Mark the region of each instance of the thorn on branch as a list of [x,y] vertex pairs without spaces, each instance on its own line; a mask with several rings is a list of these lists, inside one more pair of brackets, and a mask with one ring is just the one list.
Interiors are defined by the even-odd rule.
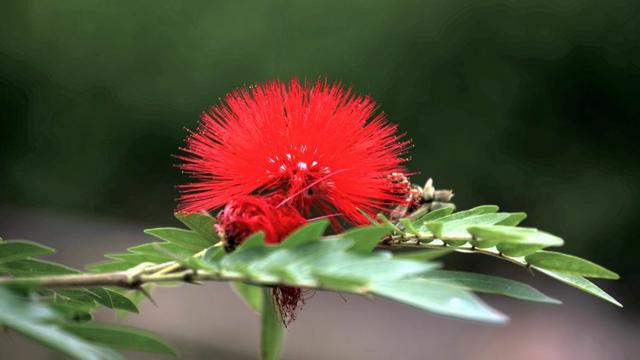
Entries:
[[140,291],[153,305],[157,307],[158,305],[154,299],[148,291],[143,287],[139,285],[135,290]]

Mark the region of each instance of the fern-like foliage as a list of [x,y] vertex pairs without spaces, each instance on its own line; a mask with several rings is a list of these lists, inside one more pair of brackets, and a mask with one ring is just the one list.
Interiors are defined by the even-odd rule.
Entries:
[[71,357],[79,359],[98,360],[125,359],[116,349],[144,351],[175,355],[176,351],[155,335],[145,331],[121,325],[103,325],[94,323],[92,313],[100,307],[137,313],[138,309],[134,302],[121,291],[114,288],[102,287],[43,288],[38,286],[39,279],[81,275],[81,271],[56,263],[34,258],[52,253],[53,249],[33,242],[18,240],[0,241],[0,274],[10,275],[13,279],[34,280],[18,284],[8,283],[4,286],[0,286],[0,324],[7,329],[12,330]]
[[617,279],[617,274],[586,260],[546,249],[563,245],[562,239],[542,231],[518,226],[526,214],[499,212],[497,206],[483,206],[454,213],[452,207],[445,207],[418,217],[409,217],[393,222],[382,215],[370,225],[353,228],[336,235],[326,235],[328,220],[309,222],[292,233],[279,245],[265,244],[261,231],[246,239],[231,253],[225,252],[214,229],[215,218],[203,214],[177,215],[187,228],[157,228],[144,231],[158,240],[129,248],[126,252],[106,254],[107,261],[87,266],[87,273],[37,258],[54,252],[50,248],[31,242],[17,240],[0,242],[0,273],[8,276],[0,280],[0,324],[70,356],[80,359],[120,359],[119,349],[173,353],[172,348],[150,333],[117,325],[100,325],[92,322],[92,313],[101,306],[123,311],[137,312],[136,304],[148,294],[151,287],[169,283],[213,280],[230,282],[238,294],[263,318],[262,355],[264,359],[277,359],[283,336],[282,323],[270,296],[269,288],[282,286],[342,292],[389,299],[440,315],[491,323],[504,323],[508,317],[481,300],[475,293],[492,293],[523,300],[554,304],[560,302],[523,283],[490,275],[444,270],[435,260],[452,252],[475,253],[493,256],[543,273],[619,306],[619,302],[585,278]]

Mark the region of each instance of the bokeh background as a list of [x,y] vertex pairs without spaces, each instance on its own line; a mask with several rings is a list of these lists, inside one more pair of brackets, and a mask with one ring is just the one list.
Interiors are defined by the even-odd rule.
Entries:
[[[370,94],[415,142],[410,167],[418,172],[416,183],[432,176],[439,187],[455,189],[458,208],[494,203],[509,211],[527,211],[527,223],[564,237],[567,251],[588,258],[620,272],[622,281],[601,284],[627,306],[623,311],[578,292],[474,256],[452,256],[447,266],[509,275],[535,283],[566,300],[559,308],[489,299],[515,318],[511,327],[497,328],[440,319],[388,303],[352,298],[347,302],[319,293],[291,329],[283,357],[290,359],[314,358],[490,358],[631,358],[638,338],[640,199],[638,125],[640,117],[640,2],[583,0],[383,1],[50,1],[4,0],[0,5],[0,236],[30,238],[60,248],[59,259],[77,265],[99,259],[102,251],[113,251],[145,239],[138,233],[146,226],[173,224],[175,185],[187,180],[173,167],[187,128],[194,128],[200,113],[231,89],[269,79],[322,78],[352,84],[357,92]],[[177,341],[186,358],[254,358],[258,321],[244,310],[225,286],[214,285],[181,293],[160,292],[160,309],[150,307],[132,321],[160,332]],[[41,351],[15,338],[0,335],[0,358]],[[54,356],[44,351],[38,358]]]

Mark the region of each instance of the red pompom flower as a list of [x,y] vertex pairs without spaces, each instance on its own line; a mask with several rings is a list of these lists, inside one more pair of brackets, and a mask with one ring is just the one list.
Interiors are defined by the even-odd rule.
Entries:
[[252,194],[266,198],[276,207],[286,204],[293,207],[306,217],[341,214],[353,223],[365,223],[366,219],[358,210],[373,214],[404,202],[407,195],[398,193],[388,178],[391,173],[404,171],[402,155],[409,144],[396,134],[397,126],[386,121],[383,113],[377,112],[376,105],[369,97],[354,95],[339,84],[328,84],[321,81],[311,84],[292,80],[288,83],[274,81],[234,91],[226,96],[222,102],[203,114],[199,128],[187,138],[186,156],[179,157],[185,162],[180,167],[196,181],[182,186],[179,210],[185,212],[210,211],[224,205],[232,199]]

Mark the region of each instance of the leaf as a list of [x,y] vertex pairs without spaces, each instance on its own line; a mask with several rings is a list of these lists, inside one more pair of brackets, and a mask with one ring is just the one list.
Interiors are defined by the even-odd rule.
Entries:
[[[514,257],[518,257],[530,255],[543,249],[547,246],[543,245],[525,245],[509,243],[501,243],[496,245],[497,250],[504,255]],[[481,244],[483,242],[477,242]]]
[[205,249],[213,244],[197,233],[193,231],[176,228],[166,227],[168,228],[156,228],[143,230],[145,233],[160,239],[177,245],[195,252]]
[[259,314],[262,313],[263,297],[263,291],[262,287],[241,282],[232,282],[231,285],[236,294],[243,299],[250,309]]
[[468,232],[473,235],[478,244],[485,242],[494,243],[512,243],[520,245],[540,245],[544,247],[553,246],[561,246],[565,243],[561,238],[538,230],[534,228],[527,228],[498,225],[478,225],[467,228]]
[[95,301],[104,306],[111,309],[114,307],[113,302],[110,295],[105,289],[101,288],[94,288],[90,289],[85,289],[86,293],[90,295]]
[[281,317],[276,309],[270,292],[270,288],[263,288],[263,297],[261,331],[261,355],[263,360],[277,360],[281,351],[284,334],[284,331]]
[[63,324],[61,328],[77,336],[86,340],[121,349],[166,354],[177,356],[176,350],[159,337],[155,335],[145,331],[126,326],[120,325],[86,324]]
[[[150,299],[151,295],[154,291],[157,285],[148,283],[143,285],[139,289],[128,292],[126,294],[112,289],[107,289],[118,293],[125,297],[132,305],[128,305],[129,310],[126,305],[121,306],[123,310],[117,310],[116,314],[118,319],[122,319],[126,317],[130,313],[138,313],[138,305],[142,303],[143,300]],[[122,299],[122,303],[124,304],[126,300]]]
[[125,261],[115,260],[106,260],[108,261],[103,261],[87,265],[84,267],[88,270],[95,273],[107,272],[120,271],[126,270],[130,268],[135,267],[139,263],[133,263]]
[[109,253],[105,254],[105,257],[117,260],[120,260],[128,264],[138,264],[146,262],[163,263],[172,260],[172,258],[164,254],[160,254],[159,252],[155,254],[148,254],[126,253]]
[[68,321],[76,323],[89,322],[93,320],[93,316],[90,312],[94,309],[85,310],[82,306],[82,304],[79,305],[71,302],[65,301],[64,302],[60,301],[61,302],[54,302],[49,304],[50,308],[54,310],[60,317],[61,321]]
[[376,217],[382,222],[380,225],[385,227],[389,230],[393,232],[400,232],[400,229],[387,218],[384,214],[380,213],[378,213]]
[[574,256],[557,252],[541,251],[527,256],[524,259],[529,263],[543,269],[583,276],[587,277],[611,279],[619,279],[619,275],[601,266],[587,260]]
[[426,273],[420,277],[437,281],[442,281],[455,286],[459,285],[467,289],[480,292],[502,295],[524,300],[556,304],[560,304],[560,301],[547,296],[529,285],[519,282],[499,277],[474,273],[458,271],[435,270]]
[[527,218],[527,214],[523,212],[517,212],[515,213],[510,213],[508,218],[505,219],[497,223],[495,225],[515,226],[519,225],[521,222]]
[[343,255],[341,256],[346,259],[327,257],[325,261],[321,262],[317,262],[313,265],[317,270],[312,272],[337,277],[343,277],[349,279],[358,279],[370,282],[381,280],[394,279],[398,279],[423,273],[439,267],[439,264],[396,259],[366,258],[350,255]]
[[25,277],[45,275],[53,275],[76,274],[81,273],[78,270],[59,264],[43,260],[31,259],[24,259],[16,261],[0,263],[0,273],[5,272],[17,276]]
[[259,231],[257,232],[252,234],[245,239],[240,243],[236,249],[236,251],[247,249],[254,247],[264,247],[265,245],[265,235],[263,231]]
[[96,296],[89,291],[85,289],[56,289],[55,291],[56,299],[60,299],[65,301],[70,300],[79,303],[83,303],[87,306],[86,309],[88,310],[96,307]]
[[322,236],[329,224],[329,219],[321,219],[315,221],[309,222],[301,226],[290,234],[283,240],[281,244],[285,247],[289,247],[298,246],[305,243],[313,241],[317,241]]
[[362,293],[367,291],[367,281],[360,278],[354,277],[350,277],[347,275],[336,275],[329,273],[325,273],[319,272],[314,274],[317,278],[320,286],[337,291],[357,293]]
[[212,216],[199,213],[185,214],[179,213],[174,214],[178,220],[210,242],[209,246],[216,243],[220,240],[218,235],[215,230],[214,226],[217,220]]
[[58,289],[54,291],[47,295],[53,295],[53,304],[64,304],[72,306],[79,310],[86,312],[91,312],[95,310],[97,305],[93,297],[89,292],[84,289]]
[[473,216],[486,214],[495,213],[499,210],[499,207],[494,205],[483,205],[467,210],[457,212],[450,215],[438,218],[437,221],[442,222],[446,222],[458,220]]
[[139,313],[138,307],[137,307],[136,303],[120,292],[115,290],[109,289],[104,289],[111,299],[114,309],[124,310],[130,312],[135,313]]
[[0,287],[0,325],[4,326],[32,339],[50,348],[79,360],[123,360],[124,358],[117,353],[107,348],[93,344],[66,331],[57,325],[50,322],[57,316],[50,308],[38,303],[25,303],[4,288]]
[[426,279],[404,279],[404,280],[376,282],[371,285],[371,289],[374,294],[416,307],[420,309],[442,315],[464,319],[492,323],[505,323],[508,319],[505,315],[490,307],[468,291],[458,286],[454,286],[436,281],[430,281]]
[[350,229],[337,236],[353,240],[353,244],[349,250],[357,252],[366,253],[373,251],[383,238],[391,233],[390,229],[386,227],[378,225],[370,225],[366,226],[361,226]]
[[426,261],[435,259],[453,252],[453,249],[430,249],[426,250],[415,250],[399,252],[395,253],[394,258],[399,259],[411,260],[422,261]]
[[447,220],[447,217],[441,219],[437,221],[428,223],[426,226],[437,238],[447,237],[463,237],[468,236],[470,241],[470,236],[466,229],[478,225],[492,225],[509,217],[509,214],[505,213],[488,213],[486,214],[475,215],[453,220]]
[[401,218],[399,221],[403,226],[405,230],[406,233],[417,235],[419,232],[419,230],[415,227],[413,222],[409,219],[407,218]]
[[580,276],[568,274],[560,273],[548,270],[534,266],[531,266],[535,269],[555,279],[588,293],[600,298],[613,304],[620,307],[624,306],[611,296],[594,284],[588,280]]
[[9,240],[0,242],[0,263],[5,262],[10,262],[31,257],[35,257],[50,254],[55,252],[55,250],[49,247],[33,242],[22,240]]
[[456,209],[452,206],[447,206],[442,208],[429,212],[423,216],[414,221],[414,226],[419,228],[422,224],[433,221],[449,215]]
[[188,257],[193,255],[194,251],[172,243],[164,242],[152,242],[131,247],[127,249],[128,252],[138,254],[144,254],[149,255],[152,257],[158,257],[165,258],[167,262],[172,259],[168,254],[180,257]]

